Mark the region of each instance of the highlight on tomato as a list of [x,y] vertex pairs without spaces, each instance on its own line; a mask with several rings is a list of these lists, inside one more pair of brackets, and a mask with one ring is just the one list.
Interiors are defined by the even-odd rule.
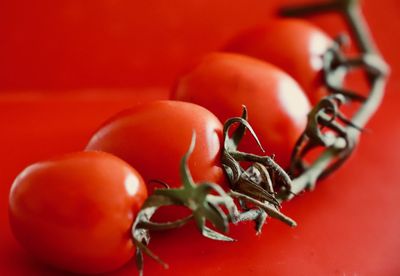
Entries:
[[21,172],[12,185],[9,201],[9,215],[11,227],[14,234],[23,247],[40,260],[60,269],[76,273],[94,274],[112,271],[122,266],[132,258],[135,252],[135,246],[132,239],[131,230],[133,222],[147,196],[147,191],[143,180],[136,170],[120,159],[107,153],[86,151],[74,153],[31,165]]
[[203,107],[190,103],[163,100],[149,103],[130,110],[123,111],[107,121],[96,131],[86,147],[89,150],[95,150],[109,152],[121,158],[138,170],[146,182],[153,180],[161,180],[167,183],[172,187],[181,187],[180,161],[187,151],[187,147],[191,142],[193,132],[197,133],[197,142],[188,164],[195,182],[210,181],[216,183],[224,183],[224,177],[220,162],[221,143],[223,127],[217,117]]
[[323,64],[322,59],[323,54],[333,45],[333,41],[325,32],[309,22],[299,19],[278,19],[270,21],[267,25],[257,26],[244,31],[231,39],[223,49],[226,51],[244,54],[264,60],[279,67],[291,75],[302,87],[307,94],[312,104],[316,104],[327,92],[324,86],[322,68]]
[[[307,115],[310,110],[310,104],[301,87],[286,73],[273,65],[248,56],[231,53],[216,52],[206,55],[194,69],[179,79],[172,92],[171,97],[176,100],[191,102],[203,106],[212,112],[223,122],[232,117],[241,115],[243,105],[247,106],[250,123],[262,144],[265,148],[268,155],[275,154],[277,162],[283,167],[288,167],[292,150],[298,138],[305,128],[307,121]],[[254,140],[249,138],[242,141],[239,149],[247,152],[262,153]]]

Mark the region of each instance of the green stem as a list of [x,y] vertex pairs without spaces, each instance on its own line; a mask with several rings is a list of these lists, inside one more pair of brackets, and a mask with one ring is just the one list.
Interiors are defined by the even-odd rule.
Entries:
[[357,3],[353,3],[345,6],[344,14],[346,21],[349,25],[349,27],[353,35],[360,52],[364,53],[373,54],[377,54],[379,53],[372,38],[369,30],[368,25],[365,21],[365,19],[361,11],[360,5],[356,4]]
[[332,161],[337,155],[339,151],[333,147],[324,151],[324,153],[303,173],[298,177],[292,180],[292,188],[291,192],[294,194],[290,194],[285,200],[289,200],[300,193],[305,190],[310,190],[314,188],[315,184],[319,177],[324,171],[330,165]]

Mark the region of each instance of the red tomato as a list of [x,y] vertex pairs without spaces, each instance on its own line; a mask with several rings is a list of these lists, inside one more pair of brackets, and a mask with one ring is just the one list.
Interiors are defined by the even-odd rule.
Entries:
[[208,180],[219,183],[223,180],[223,174],[220,164],[220,157],[222,129],[222,124],[213,114],[204,108],[195,104],[173,101],[156,101],[127,111],[122,112],[104,124],[94,135],[87,146],[88,150],[99,150],[111,153],[123,159],[139,171],[146,181],[157,179],[167,182],[172,187],[180,186],[181,182],[179,167],[181,159],[188,149],[194,130],[197,136],[195,149],[189,160],[189,167],[193,177],[196,182]]
[[15,236],[25,248],[38,258],[56,267],[69,271],[79,273],[101,273],[117,269],[129,261],[134,254],[135,248],[130,235],[132,224],[140,208],[147,197],[147,191],[141,176],[126,163],[118,158],[106,153],[94,152],[79,152],[29,166],[18,176],[12,186],[10,194],[9,213],[11,226]]
[[[302,90],[296,82],[284,72],[272,65],[244,55],[224,53],[211,53],[205,57],[193,70],[179,80],[172,94],[174,99],[192,102],[204,106],[215,114],[222,122],[230,117],[241,116],[242,105],[247,105],[249,116],[249,121],[269,154],[275,153],[277,160],[283,167],[288,165],[292,149],[296,141],[306,126],[306,116],[310,109],[310,105]],[[244,139],[241,149],[250,152],[260,152],[255,142],[251,139]]]
[[260,26],[247,30],[233,38],[226,46],[223,50],[246,54],[258,58],[271,63],[281,68],[291,75],[303,88],[308,95],[310,101],[314,104],[326,93],[324,89],[320,89],[323,85],[322,78],[322,56],[333,43],[330,37],[317,27],[305,21],[297,19],[282,19],[273,21],[266,26]]

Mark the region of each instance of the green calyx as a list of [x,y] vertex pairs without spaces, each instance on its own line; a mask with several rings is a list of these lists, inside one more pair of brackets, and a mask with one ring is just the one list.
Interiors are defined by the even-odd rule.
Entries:
[[[240,173],[235,181],[231,183],[231,190],[226,192],[219,185],[210,182],[194,183],[188,165],[188,160],[195,147],[196,137],[194,132],[188,152],[181,159],[180,170],[183,185],[179,188],[170,188],[162,182],[165,187],[156,190],[147,198],[132,227],[132,236],[137,249],[136,257],[138,269],[142,274],[143,264],[143,252],[167,268],[167,265],[147,247],[150,240],[150,231],[155,231],[171,229],[183,226],[190,220],[194,220],[198,229],[203,236],[214,240],[225,241],[236,241],[223,233],[227,233],[229,229],[229,223],[237,223],[250,220],[255,222],[257,233],[260,233],[265,221],[268,216],[276,218],[293,227],[297,224],[279,211],[280,203],[275,194],[270,174],[266,166],[274,161],[269,158],[259,157],[259,162],[255,162],[248,170],[243,170],[236,158],[243,159],[245,155],[234,150],[240,141],[246,128],[250,130],[257,142],[257,137],[248,122],[241,118],[235,118],[227,123],[241,123],[244,127],[237,127],[241,132],[234,135],[234,140],[229,142],[227,137],[225,145],[231,145],[228,152],[232,157],[233,163]],[[152,222],[151,218],[161,206],[184,206],[191,210],[191,215],[173,222]],[[211,223],[216,230],[207,226],[207,222]],[[224,162],[224,167],[228,168],[229,164]],[[230,127],[227,127],[225,133],[226,135]],[[252,154],[249,159],[255,159]],[[242,114],[246,114],[246,108]]]
[[[203,236],[211,239],[223,241],[233,241],[235,240],[206,226],[207,220],[218,230],[225,233],[228,231],[228,226],[230,221],[236,221],[237,213],[237,209],[232,198],[217,184],[207,182],[195,184],[189,170],[187,162],[195,146],[196,136],[194,132],[191,143],[187,152],[181,160],[180,170],[183,185],[179,188],[163,188],[155,190],[153,194],[148,197],[137,216],[132,228],[132,234],[133,240],[137,248],[136,260],[138,268],[141,274],[143,270],[143,252],[167,268],[167,265],[147,247],[150,240],[150,231],[164,230],[171,229],[183,226],[192,219],[196,222],[197,227]],[[191,210],[192,214],[184,218],[170,222],[164,222],[160,223],[151,221],[151,217],[156,213],[158,208],[163,206],[184,206]],[[228,213],[225,214],[221,207],[225,207]]]

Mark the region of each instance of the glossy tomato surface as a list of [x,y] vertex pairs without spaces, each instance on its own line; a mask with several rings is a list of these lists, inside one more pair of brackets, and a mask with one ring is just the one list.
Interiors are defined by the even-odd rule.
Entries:
[[296,79],[308,95],[313,104],[317,103],[318,99],[323,95],[322,70],[322,56],[333,43],[332,39],[323,31],[316,26],[304,20],[298,19],[278,19],[270,22],[265,25],[261,25],[244,31],[231,39],[224,48],[224,50],[240,53],[255,57],[271,63],[279,67]]
[[23,170],[15,180],[11,188],[9,202],[9,215],[11,228],[16,238],[35,258],[60,269],[78,273],[100,273],[112,271],[118,269],[130,260],[134,254],[135,250],[130,234],[132,224],[147,195],[146,187],[140,175],[126,163],[118,158],[109,154],[100,152],[77,152],[47,161],[36,163]]
[[167,183],[172,187],[180,186],[181,180],[179,168],[181,159],[188,149],[190,144],[193,132],[197,133],[196,145],[194,151],[189,160],[189,166],[195,182],[202,181],[223,182],[223,175],[220,165],[220,158],[222,127],[221,123],[211,112],[200,106],[194,104],[175,101],[156,101],[133,109],[124,111],[110,119],[99,128],[87,145],[87,149],[109,152],[123,159],[137,169],[147,182],[151,180],[161,180]]
[[[275,154],[278,162],[284,167],[288,165],[291,152],[295,143],[304,129],[307,121],[307,115],[310,109],[310,105],[300,86],[288,75],[275,66],[253,58],[243,55],[219,52],[215,52],[205,56],[199,64],[190,72],[180,78],[172,93],[172,98],[195,103],[205,107],[211,111],[223,122],[232,117],[241,116],[242,104],[248,108],[249,122],[254,129],[262,144],[269,154]],[[248,134],[240,149],[253,153],[260,153],[260,149]]]

